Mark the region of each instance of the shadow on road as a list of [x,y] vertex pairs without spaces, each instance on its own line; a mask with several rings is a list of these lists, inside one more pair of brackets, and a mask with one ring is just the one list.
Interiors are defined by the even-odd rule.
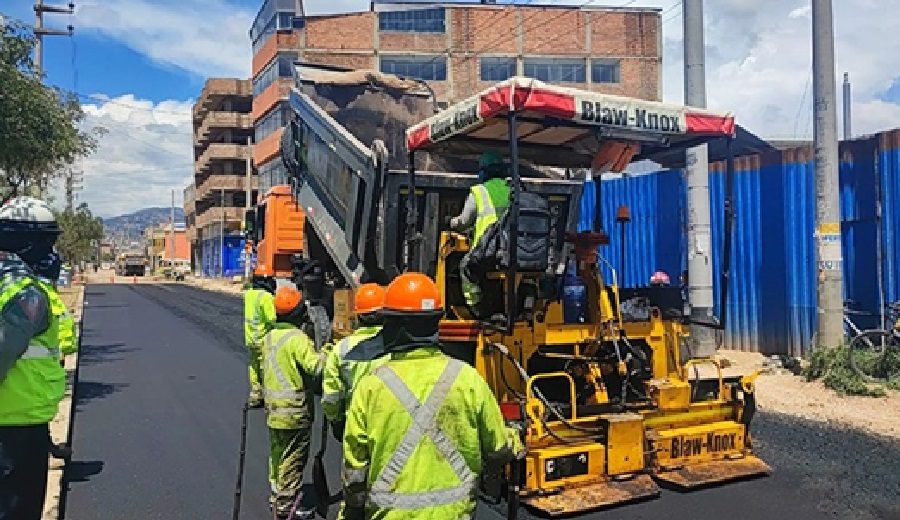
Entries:
[[76,411],[81,411],[79,407],[84,404],[90,401],[107,397],[112,394],[121,390],[129,385],[126,383],[106,383],[87,381],[78,381],[75,390]]
[[120,355],[130,352],[135,351],[136,347],[130,347],[123,343],[111,343],[109,344],[84,344],[79,355],[79,364],[83,366],[120,360],[124,357]]
[[105,463],[102,461],[74,461],[66,464],[66,481],[70,483],[73,482],[88,482],[92,476],[96,475],[102,472]]

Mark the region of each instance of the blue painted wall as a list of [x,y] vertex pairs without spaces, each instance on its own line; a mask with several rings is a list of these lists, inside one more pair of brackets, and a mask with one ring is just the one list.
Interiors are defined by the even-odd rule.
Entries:
[[[736,159],[734,192],[735,208],[731,256],[731,281],[728,295],[725,346],[732,349],[801,355],[808,350],[816,325],[815,208],[813,158],[809,147]],[[840,189],[845,289],[845,298],[854,301],[857,309],[867,314],[853,317],[861,327],[877,326],[882,303],[900,300],[900,167],[900,129],[868,138],[840,144]],[[687,264],[686,221],[686,188],[681,171],[663,171],[650,174],[602,181],[599,198],[603,225],[610,237],[610,245],[599,248],[601,255],[619,271],[620,283],[626,286],[645,285],[653,272],[662,268],[676,282]],[[724,164],[718,163],[710,166],[710,195],[712,215],[714,279],[717,314],[721,283],[721,252],[723,232]],[[625,229],[626,267],[622,273],[620,226],[615,222],[616,208],[624,203],[630,207],[632,219]],[[583,199],[580,229],[589,229],[593,217],[591,200]]]
[[220,264],[224,262],[224,276],[228,277],[238,275],[242,275],[244,271],[243,261],[241,256],[244,248],[244,239],[240,236],[226,236],[224,242],[224,255],[222,255],[222,246],[219,238],[206,239],[201,242],[201,246],[202,272],[203,276],[213,277],[220,276],[222,272]]

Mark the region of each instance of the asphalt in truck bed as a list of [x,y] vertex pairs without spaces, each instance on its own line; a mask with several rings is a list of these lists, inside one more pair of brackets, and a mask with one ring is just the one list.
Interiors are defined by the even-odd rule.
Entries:
[[[139,519],[231,519],[240,443],[242,405],[247,394],[246,357],[243,347],[241,299],[180,284],[89,285],[87,289],[73,431],[74,458],[67,469],[63,507],[66,520]],[[758,454],[774,467],[772,476],[686,493],[664,489],[657,499],[578,516],[593,519],[689,519],[710,518],[739,519],[900,518],[900,447],[897,442],[857,432],[770,413],[758,413],[753,425]],[[263,411],[249,410],[241,519],[270,519],[267,504],[267,435]],[[338,443],[329,439],[325,458],[332,493],[339,493],[340,452]],[[477,519],[505,518],[487,504],[479,504]],[[310,459],[319,446],[317,424]],[[334,503],[328,516],[333,519],[338,509]],[[524,510],[520,518],[532,517]]]

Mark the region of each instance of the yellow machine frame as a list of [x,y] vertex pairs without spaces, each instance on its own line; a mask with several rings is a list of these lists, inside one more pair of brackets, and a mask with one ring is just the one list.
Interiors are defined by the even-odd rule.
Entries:
[[[474,366],[493,390],[503,409],[510,410],[520,403],[528,419],[524,435],[527,451],[524,481],[520,495],[525,503],[550,515],[564,515],[657,495],[659,491],[654,479],[666,481],[684,489],[769,472],[769,467],[751,453],[751,438],[744,420],[745,402],[752,397],[755,374],[741,378],[739,388],[726,384],[720,365],[713,359],[681,360],[681,343],[688,335],[688,327],[679,322],[663,320],[658,309],[653,309],[649,321],[625,324],[613,309],[618,307],[618,288],[613,286],[607,291],[597,266],[596,237],[586,236],[581,244],[575,236],[579,275],[586,282],[588,323],[565,324],[560,301],[547,302],[543,319],[517,323],[510,334],[484,330],[477,321],[446,318],[442,323],[442,343],[466,342],[475,344]],[[625,364],[602,366],[591,357],[601,342],[623,338],[647,342],[652,351],[652,378],[646,385],[649,404],[613,413],[578,415],[573,378],[566,372],[551,372],[529,375],[521,367],[544,346],[569,348],[564,354],[544,352],[544,356],[586,361],[596,388],[589,402],[600,405],[611,401],[600,377],[603,370],[626,370]],[[536,381],[551,378],[567,378],[570,389],[570,414],[566,417],[549,409],[534,389]],[[451,254],[468,252],[468,241],[461,235],[443,231],[440,241],[436,275],[437,285],[448,294],[447,261]],[[691,368],[701,364],[713,365],[718,373],[715,396],[692,400]],[[450,309],[459,317],[459,309]]]

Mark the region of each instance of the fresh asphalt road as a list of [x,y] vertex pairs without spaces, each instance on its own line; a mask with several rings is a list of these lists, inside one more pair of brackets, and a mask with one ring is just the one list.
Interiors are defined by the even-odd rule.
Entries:
[[[67,470],[64,514],[70,520],[141,519],[202,519],[223,520],[231,518],[240,443],[241,409],[247,393],[245,355],[242,344],[242,316],[239,298],[174,284],[91,285],[87,288],[73,433],[74,459]],[[702,518],[753,519],[883,518],[900,519],[900,451],[896,443],[771,414],[758,414],[755,426],[759,453],[775,467],[773,476],[690,493],[664,490],[658,499],[579,517],[597,519],[698,519]],[[251,409],[249,417],[241,519],[268,519],[266,466],[267,442],[263,411]],[[338,492],[339,447],[330,440],[326,457],[331,490]],[[478,519],[502,519],[486,505],[479,506]],[[313,454],[318,446],[318,428],[314,431]]]

